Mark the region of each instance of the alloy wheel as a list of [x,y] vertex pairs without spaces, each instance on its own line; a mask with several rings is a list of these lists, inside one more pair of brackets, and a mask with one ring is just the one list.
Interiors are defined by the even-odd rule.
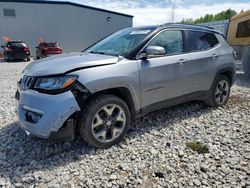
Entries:
[[96,139],[100,142],[104,143],[111,142],[117,138],[122,134],[126,124],[126,118],[125,111],[119,105],[115,104],[110,104],[103,106],[94,116],[91,127],[92,128],[92,132],[95,138]]
[[229,93],[229,83],[225,80],[221,80],[217,85],[215,91],[215,101],[219,104],[223,104],[227,101]]

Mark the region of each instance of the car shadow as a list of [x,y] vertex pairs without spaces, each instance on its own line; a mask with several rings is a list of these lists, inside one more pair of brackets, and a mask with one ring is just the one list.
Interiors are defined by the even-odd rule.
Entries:
[[0,63],[20,63],[31,62],[32,60],[31,61],[19,60],[12,60],[7,62],[3,59],[0,59]]
[[243,72],[237,72],[236,77],[236,82],[235,84],[239,86],[244,87],[250,88],[250,77],[248,76]]
[[[2,160],[0,154],[0,170],[4,177],[10,178],[11,183],[19,183],[27,171],[21,169],[28,169],[33,172],[38,170],[47,169],[52,169],[81,159],[91,155],[102,155],[102,149],[96,149],[86,144],[80,136],[76,136],[75,141],[65,142],[56,142],[52,140],[36,138],[37,137],[27,136],[25,132],[19,127],[18,122],[14,122],[0,130],[0,153],[2,153]],[[115,152],[119,152],[119,149],[123,149],[123,145],[127,145],[126,140],[136,138],[152,131],[153,130],[160,130],[166,127],[170,127],[177,123],[182,121],[188,118],[197,117],[202,114],[210,113],[211,108],[207,108],[202,102],[191,102],[188,103],[165,109],[154,112],[144,116],[132,122],[132,128],[127,134],[126,138],[119,144],[114,146],[116,148]],[[14,169],[18,169],[23,172],[21,173]],[[176,113],[181,114],[181,116],[176,116]]]

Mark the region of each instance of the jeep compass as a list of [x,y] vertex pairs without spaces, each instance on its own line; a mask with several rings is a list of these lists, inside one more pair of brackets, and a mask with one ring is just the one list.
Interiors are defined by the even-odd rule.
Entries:
[[20,125],[27,133],[40,137],[47,138],[56,133],[61,133],[62,137],[68,135],[73,136],[77,130],[87,143],[98,148],[106,148],[119,143],[126,133],[130,126],[130,120],[156,110],[193,100],[201,100],[211,107],[219,107],[225,105],[229,99],[230,91],[235,79],[235,61],[232,48],[227,43],[221,33],[208,27],[177,24],[166,24],[159,26],[149,26],[124,29],[113,34],[92,45],[80,53],[64,54],[30,63],[24,70],[22,77],[18,84],[18,89],[16,96],[18,103],[17,109]]

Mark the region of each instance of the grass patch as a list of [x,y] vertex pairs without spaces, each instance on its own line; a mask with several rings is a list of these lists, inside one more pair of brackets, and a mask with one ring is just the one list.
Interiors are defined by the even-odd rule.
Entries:
[[187,145],[186,146],[190,148],[194,151],[195,151],[200,154],[209,153],[209,149],[208,149],[207,145],[205,145],[199,142],[189,142],[185,144]]

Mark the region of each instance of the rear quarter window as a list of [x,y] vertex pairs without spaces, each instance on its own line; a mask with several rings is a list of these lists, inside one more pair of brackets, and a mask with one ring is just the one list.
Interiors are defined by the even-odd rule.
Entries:
[[195,51],[200,51],[207,50],[211,48],[212,48],[218,44],[219,44],[219,42],[215,35],[211,33],[196,31],[185,31],[186,43],[186,48],[188,52]]

